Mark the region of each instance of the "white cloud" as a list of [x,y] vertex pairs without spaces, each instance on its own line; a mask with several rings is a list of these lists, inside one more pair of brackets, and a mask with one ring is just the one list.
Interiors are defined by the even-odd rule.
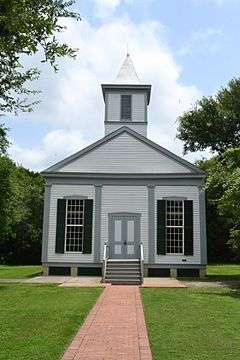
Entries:
[[178,52],[178,54],[182,56],[187,55],[193,53],[214,52],[217,50],[220,43],[218,40],[222,34],[223,34],[221,30],[216,28],[204,28],[206,29],[201,29],[193,33],[186,43],[184,44]]
[[44,83],[44,101],[39,108],[38,112],[28,116],[32,122],[35,118],[43,119],[57,129],[45,135],[41,143],[31,148],[21,147],[15,142],[10,152],[14,158],[25,166],[36,169],[42,169],[78,150],[87,144],[103,136],[104,116],[104,104],[100,84],[104,82],[109,83],[114,79],[125,56],[126,43],[128,42],[132,58],[139,76],[143,83],[152,83],[152,96],[149,111],[149,137],[168,149],[180,155],[182,151],[182,144],[175,140],[176,128],[176,117],[191,106],[201,94],[195,86],[182,85],[180,81],[181,69],[176,63],[167,45],[162,25],[156,22],[146,22],[136,25],[126,16],[105,23],[96,28],[86,21],[75,23],[68,21],[68,31],[62,35],[63,39],[75,47],[79,47],[79,55],[76,61],[62,62],[61,71],[56,75],[50,75],[48,71],[42,78],[40,86]]
[[123,1],[121,0],[92,0],[92,1],[94,5],[94,12],[95,16],[103,20],[104,19],[105,19],[112,15],[113,13],[120,4]]
[[42,170],[46,164],[53,164],[65,157],[71,154],[88,145],[90,143],[85,139],[83,139],[80,131],[68,131],[65,129],[60,129],[49,132],[45,135],[40,146],[32,147],[33,148],[22,147],[14,143],[12,139],[13,145],[10,149],[10,156],[14,159],[19,163],[33,169]]
[[235,3],[237,4],[240,3],[240,0],[192,0],[193,2],[194,3],[198,5],[204,5],[208,3],[218,5],[216,6],[231,5]]

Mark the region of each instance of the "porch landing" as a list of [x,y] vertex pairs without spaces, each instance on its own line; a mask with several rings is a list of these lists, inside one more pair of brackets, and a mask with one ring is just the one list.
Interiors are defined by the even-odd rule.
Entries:
[[152,358],[144,317],[143,309],[139,290],[139,286],[120,286],[116,285],[106,287],[96,304],[88,316],[85,322],[78,332],[67,350],[61,360],[101,360],[151,360]]

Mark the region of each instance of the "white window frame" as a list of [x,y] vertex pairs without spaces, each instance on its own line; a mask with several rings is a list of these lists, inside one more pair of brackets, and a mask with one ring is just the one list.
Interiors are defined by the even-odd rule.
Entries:
[[[175,253],[166,251],[166,256],[167,255],[184,255],[184,214],[184,200],[176,199],[167,199],[165,202],[165,227],[166,245],[166,249],[167,251],[167,229],[170,228],[182,228],[182,252]],[[173,201],[180,202],[181,200],[182,204],[182,225],[180,226],[167,225],[167,202],[169,201]]]
[[[83,250],[81,251],[75,251],[67,250],[67,228],[70,227],[81,227],[83,228],[82,239],[82,249],[83,249],[84,239],[84,222],[85,204],[85,199],[81,199],[75,198],[77,199],[71,198],[70,199],[66,199],[66,203],[65,220],[65,253],[69,253],[74,254],[74,253],[81,254],[83,253]],[[77,224],[71,225],[73,224],[67,224],[68,206],[68,202],[74,200],[83,201],[83,212],[82,210],[83,215],[83,219],[82,224]]]

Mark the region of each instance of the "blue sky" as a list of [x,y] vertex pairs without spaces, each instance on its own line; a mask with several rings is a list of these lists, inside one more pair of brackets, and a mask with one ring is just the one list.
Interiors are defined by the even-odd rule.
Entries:
[[[240,0],[171,0],[167,1],[151,0],[83,0],[75,4],[82,17],[82,22],[64,21],[68,28],[61,36],[63,40],[78,48],[79,53],[76,61],[65,59],[60,61],[61,69],[56,75],[47,65],[39,64],[43,72],[40,80],[33,85],[42,90],[41,104],[36,107],[34,113],[21,114],[17,117],[11,117],[4,119],[11,129],[10,134],[12,145],[9,152],[13,159],[31,169],[41,170],[103,136],[103,116],[104,106],[100,86],[101,82],[109,82],[115,77],[126,53],[127,42],[138,74],[143,83],[152,83],[152,99],[149,109],[149,137],[163,146],[179,155],[182,153],[182,144],[175,139],[177,116],[189,109],[201,96],[213,94],[235,76],[239,76],[240,52],[239,40],[240,30],[239,22],[240,12]],[[193,161],[206,154],[187,154],[186,159]],[[35,59],[28,59],[28,64],[38,64],[41,59],[39,54]]]

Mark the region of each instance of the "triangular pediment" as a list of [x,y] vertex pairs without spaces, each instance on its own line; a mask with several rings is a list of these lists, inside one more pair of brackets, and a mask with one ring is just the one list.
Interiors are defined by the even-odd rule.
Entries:
[[54,172],[64,173],[101,173],[146,174],[202,174],[202,172],[195,166],[177,156],[129,128],[127,127],[122,127],[93,144],[47,169],[43,172],[45,174]]

